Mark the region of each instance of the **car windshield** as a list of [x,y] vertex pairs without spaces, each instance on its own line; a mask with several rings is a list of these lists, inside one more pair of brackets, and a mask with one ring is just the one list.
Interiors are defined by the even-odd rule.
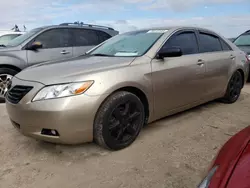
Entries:
[[242,35],[235,40],[234,43],[235,45],[240,46],[250,46],[250,34],[245,34],[247,35]]
[[116,36],[108,40],[98,47],[89,53],[90,55],[101,56],[109,56],[130,57],[136,57],[144,55],[154,44],[167,30],[143,30],[141,31],[135,31],[122,34]]
[[8,42],[17,37],[21,35],[22,34],[7,34],[0,37],[0,45],[4,45],[4,46],[8,44]]
[[32,30],[28,32],[27,32],[24,34],[18,37],[17,37],[14,39],[10,41],[9,42],[6,46],[8,46],[12,47],[17,46],[21,44],[32,36],[41,31],[43,29],[41,28],[37,28]]

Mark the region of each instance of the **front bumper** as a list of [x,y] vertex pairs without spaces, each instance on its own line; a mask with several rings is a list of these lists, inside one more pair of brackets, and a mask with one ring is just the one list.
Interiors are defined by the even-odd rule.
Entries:
[[[96,113],[98,109],[102,102],[107,96],[88,96],[84,94],[76,96],[41,101],[31,102],[31,101],[35,95],[44,85],[39,83],[24,81],[14,78],[12,83],[15,85],[24,85],[33,86],[33,89],[17,104],[13,104],[6,100],[6,107],[11,121],[13,125],[19,129],[21,133],[27,136],[46,141],[55,143],[70,144],[76,144],[93,141],[93,124]],[[60,135],[54,136],[42,134],[42,129],[56,130]]]

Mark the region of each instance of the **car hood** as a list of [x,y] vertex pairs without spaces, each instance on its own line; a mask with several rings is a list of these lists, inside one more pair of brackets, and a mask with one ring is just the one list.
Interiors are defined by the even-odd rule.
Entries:
[[77,79],[80,79],[83,75],[92,73],[93,72],[103,71],[120,67],[127,66],[136,58],[132,57],[111,57],[89,56],[82,56],[79,57],[57,61],[49,62],[35,65],[31,67],[25,69],[16,75],[16,77],[23,80],[39,82],[46,85],[61,83],[71,82]]
[[248,144],[241,156],[236,166],[228,183],[227,188],[244,187],[250,187],[250,179],[249,181],[250,173],[250,144]]
[[250,46],[238,46],[241,50],[250,55]]

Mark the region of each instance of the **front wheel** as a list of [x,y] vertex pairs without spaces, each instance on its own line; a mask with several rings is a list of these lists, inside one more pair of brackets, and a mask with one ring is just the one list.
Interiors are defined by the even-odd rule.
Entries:
[[8,68],[0,68],[0,102],[4,102],[5,96],[10,86],[10,82],[13,76],[17,74],[18,72],[15,70]]
[[109,97],[107,99],[101,106],[97,113],[94,124],[94,139],[96,143],[104,147],[108,148],[112,150],[119,150],[129,146],[131,144],[132,144],[139,134],[144,124],[145,116],[144,107],[140,99],[135,95],[129,92],[124,91],[120,91],[113,94]]
[[228,103],[229,104],[233,103],[237,101],[240,95],[243,84],[243,79],[241,73],[238,71],[236,71],[232,76],[228,84],[226,93],[223,99],[222,98],[222,102]]

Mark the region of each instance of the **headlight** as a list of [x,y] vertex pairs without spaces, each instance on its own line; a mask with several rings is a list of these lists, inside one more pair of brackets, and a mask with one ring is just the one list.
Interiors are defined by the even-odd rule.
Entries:
[[49,86],[47,86],[41,89],[35,96],[32,101],[36,101],[49,99],[65,97],[77,95],[84,93],[89,88],[90,88],[94,81],[86,81],[84,82],[79,82],[73,83],[61,84]]
[[214,175],[218,167],[219,166],[216,166],[214,167],[210,170],[208,174],[199,185],[198,188],[208,188],[212,178]]

